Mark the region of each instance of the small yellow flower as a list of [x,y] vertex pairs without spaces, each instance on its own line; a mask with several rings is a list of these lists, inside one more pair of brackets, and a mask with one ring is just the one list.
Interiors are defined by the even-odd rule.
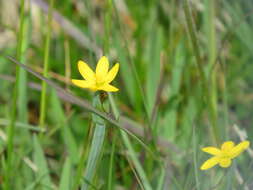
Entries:
[[94,72],[86,63],[82,61],[78,61],[78,69],[82,76],[85,80],[78,80],[72,79],[72,83],[77,86],[83,88],[87,88],[93,91],[103,90],[104,91],[111,92],[115,92],[119,90],[119,89],[109,84],[109,83],[113,81],[117,74],[119,69],[119,65],[118,63],[114,65],[110,71],[109,70],[109,62],[107,57],[103,56],[99,59],[97,66],[96,67],[96,71]]
[[215,148],[217,147],[208,147],[202,148],[202,151],[206,152],[214,156],[203,163],[200,169],[202,170],[206,170],[216,165],[217,164],[219,164],[221,167],[226,168],[230,166],[232,162],[231,160],[236,157],[249,147],[250,143],[249,141],[244,141],[235,146],[234,147],[234,142],[230,141],[227,141],[222,144],[221,149]]

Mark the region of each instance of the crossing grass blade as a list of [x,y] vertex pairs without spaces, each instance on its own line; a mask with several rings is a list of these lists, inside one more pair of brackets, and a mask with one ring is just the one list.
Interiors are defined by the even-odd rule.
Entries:
[[[63,0],[59,3],[55,3],[53,12],[49,0],[16,0],[8,1],[0,0],[0,51],[6,52],[0,56],[0,189],[9,190],[38,190],[43,189],[80,190],[83,185],[87,185],[87,189],[129,189],[133,190],[158,189],[199,189],[203,190],[220,189],[250,189],[253,176],[250,171],[252,164],[252,155],[245,152],[233,161],[233,167],[225,170],[218,165],[207,171],[202,171],[198,168],[209,156],[201,151],[202,146],[215,146],[215,136],[210,130],[213,126],[217,126],[217,136],[223,141],[232,140],[237,143],[246,138],[252,142],[253,82],[253,55],[252,37],[253,15],[253,1],[233,0],[228,1],[208,0],[159,1],[131,0],[77,1]],[[120,70],[112,84],[121,89],[115,93],[110,93],[111,105],[109,106],[107,96],[103,96],[106,109],[99,109],[91,105],[93,92],[72,86],[70,78],[81,77],[76,67],[77,60],[84,60],[90,67],[94,68],[96,61],[101,55],[107,56],[112,64],[109,68],[116,63],[120,63]],[[100,138],[96,145],[102,147],[100,152],[91,147],[94,131],[96,124],[90,119],[93,114],[105,122],[105,131],[104,144]],[[45,128],[39,127],[41,83],[47,83]],[[46,25],[49,13],[52,12],[52,27],[50,50],[45,45],[45,36],[50,25]],[[43,77],[43,63],[49,57],[48,77]],[[10,134],[6,131],[11,122],[15,128]],[[238,123],[238,131],[229,126]],[[94,176],[85,177],[87,170]],[[9,155],[13,156],[12,162],[7,162]],[[14,59],[3,55],[14,55]],[[37,134],[37,141],[32,137]],[[41,140],[38,134],[43,134]],[[15,65],[19,72],[15,72]]]
[[45,77],[34,71],[29,67],[19,62],[12,57],[10,56],[6,56],[4,57],[17,65],[18,65],[33,75],[40,79],[44,81],[50,86],[54,88],[55,89],[59,97],[60,95],[62,99],[66,101],[77,105],[82,107],[91,112],[99,116],[112,124],[120,129],[124,131],[136,140],[148,151],[152,154],[153,154],[149,147],[140,139],[134,134],[127,129],[121,127],[120,123],[119,123],[104,113],[98,110],[89,104],[90,103],[77,97],[68,92],[56,84],[51,80]]

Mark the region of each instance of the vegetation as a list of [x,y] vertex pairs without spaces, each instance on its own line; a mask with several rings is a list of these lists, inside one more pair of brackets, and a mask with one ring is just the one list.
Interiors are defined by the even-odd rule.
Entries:
[[[77,0],[14,0],[10,1],[0,0],[0,163],[0,190],[42,190],[57,189],[62,190],[111,189],[139,189],[152,190],[172,189],[181,190],[185,189],[210,190],[253,189],[252,159],[253,153],[250,147],[242,154],[238,156],[249,144],[252,138],[253,108],[252,97],[253,71],[253,35],[253,5],[252,1],[234,0],[180,0],[147,0],[90,0],[85,1]],[[82,79],[78,69],[78,61],[82,60],[94,71],[101,56],[106,56],[109,60],[113,72],[106,83],[114,86],[101,87],[98,83],[92,85],[93,91],[75,86],[70,79]],[[202,147],[220,147],[223,143],[229,145],[228,151],[233,149],[226,141],[232,141],[236,144],[246,141],[232,156],[223,149],[216,150],[230,156],[224,165],[229,168],[207,165],[200,170],[201,165],[210,157],[201,150],[211,151]],[[91,80],[106,81],[92,75]]]

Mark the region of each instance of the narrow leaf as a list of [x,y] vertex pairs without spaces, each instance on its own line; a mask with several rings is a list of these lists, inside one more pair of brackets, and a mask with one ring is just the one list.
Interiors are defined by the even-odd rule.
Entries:
[[36,176],[37,179],[40,178],[40,189],[43,190],[48,190],[50,186],[51,187],[52,187],[51,178],[50,180],[50,175],[46,159],[44,155],[44,153],[40,143],[36,135],[33,136],[34,152],[34,162],[36,165],[38,169],[38,173],[37,171]]

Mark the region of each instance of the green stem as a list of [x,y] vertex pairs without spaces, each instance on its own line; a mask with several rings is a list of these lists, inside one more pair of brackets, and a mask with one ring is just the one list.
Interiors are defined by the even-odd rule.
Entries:
[[228,134],[229,128],[228,130],[229,126],[228,106],[227,93],[226,79],[226,75],[225,70],[222,74],[223,82],[222,80],[223,84],[223,89],[222,93],[223,97],[223,106],[224,118],[225,134],[225,139],[228,140],[229,136],[229,132]]
[[211,123],[212,127],[212,131],[214,142],[214,143],[218,144],[219,142],[219,134],[217,121],[218,117],[217,108],[217,88],[216,79],[217,81],[216,69],[215,65],[217,53],[216,48],[216,40],[215,19],[215,5],[216,1],[214,0],[206,0],[206,10],[207,8],[206,17],[206,31],[208,42],[208,49],[209,75],[210,87],[209,92],[209,110]]
[[[72,189],[75,190],[77,190],[80,184],[80,181],[82,177],[83,173],[84,166],[86,158],[86,146],[83,146],[82,152],[80,160],[78,164],[76,175],[74,180],[73,187]],[[89,143],[89,138],[88,141]]]
[[[11,184],[13,184],[12,176],[13,166],[12,168],[14,150],[13,152],[14,141],[15,127],[15,123],[17,116],[17,107],[18,93],[19,75],[20,71],[20,67],[16,65],[16,72],[15,85],[13,91],[13,100],[11,110],[11,114],[10,125],[8,126],[7,133],[8,138],[7,141],[7,165],[5,179],[4,185],[4,189],[8,190],[11,189]],[[17,50],[16,55],[17,53],[17,59],[20,60],[22,52],[23,35],[24,29],[24,7],[25,3],[24,0],[21,0],[20,6],[21,4],[20,20],[19,24],[18,41]]]
[[[27,103],[27,73],[25,70],[21,69],[19,69],[19,76],[18,93],[17,108],[18,116],[18,120],[23,122],[27,122],[28,118]],[[24,19],[22,26],[22,43],[20,52],[17,53],[17,59],[21,62],[25,64],[26,64],[26,51],[29,45],[30,37],[29,32],[30,15],[26,15],[25,14]]]
[[195,126],[193,126],[193,139],[192,137],[193,141],[193,152],[194,168],[194,173],[196,185],[196,189],[199,190],[199,184],[200,186],[198,172],[197,156],[197,148],[196,135]]
[[[52,22],[52,18],[53,10],[54,0],[50,0],[50,6],[48,14],[47,29],[46,39],[45,46],[44,57],[43,74],[44,77],[48,77],[49,63],[49,54],[50,50],[51,32],[52,28],[51,24]],[[42,89],[40,103],[40,111],[39,126],[43,128],[45,123],[46,107],[46,97],[47,99],[46,93],[47,89],[47,85],[45,81],[42,81]]]
[[113,134],[112,147],[110,157],[110,164],[109,168],[108,181],[108,188],[106,189],[111,190],[113,190],[113,184],[112,186],[113,181],[112,183],[113,179],[113,172],[114,160],[114,156],[116,144],[117,135],[116,135],[117,133],[114,134],[113,132]]

